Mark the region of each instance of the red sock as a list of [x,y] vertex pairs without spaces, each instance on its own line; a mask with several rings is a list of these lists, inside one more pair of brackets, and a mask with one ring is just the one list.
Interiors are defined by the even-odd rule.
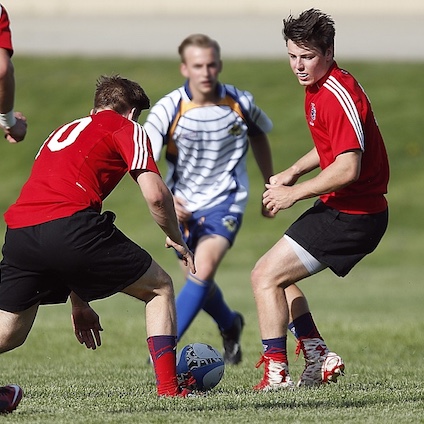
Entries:
[[180,392],[177,381],[176,372],[176,336],[162,335],[164,336],[152,336],[147,339],[148,346],[153,363],[156,379],[157,392],[159,396],[174,396]]

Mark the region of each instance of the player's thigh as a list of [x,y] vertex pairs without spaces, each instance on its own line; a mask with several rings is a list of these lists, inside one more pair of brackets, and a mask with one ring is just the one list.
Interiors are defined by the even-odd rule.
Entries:
[[283,237],[259,259],[251,273],[252,285],[264,287],[269,286],[280,286],[284,288],[295,282],[300,280],[310,275],[308,271],[288,242]]
[[139,299],[147,302],[157,295],[161,295],[174,296],[173,286],[171,278],[153,259],[151,265],[143,275],[137,280],[123,289],[122,292]]

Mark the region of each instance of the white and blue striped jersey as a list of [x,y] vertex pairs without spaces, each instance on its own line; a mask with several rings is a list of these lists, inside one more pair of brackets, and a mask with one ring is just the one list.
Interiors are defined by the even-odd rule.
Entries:
[[174,195],[183,199],[188,203],[184,206],[191,212],[220,205],[231,195],[234,199],[230,212],[243,213],[248,199],[248,180],[246,162],[248,147],[248,137],[269,132],[272,128],[272,122],[268,117],[254,102],[253,96],[248,91],[242,91],[231,85],[219,83],[220,101],[212,105],[199,106],[191,101],[191,96],[187,81],[185,85],[173,91],[158,101],[151,110],[144,125],[146,131],[151,141],[155,160],[159,159],[163,146],[166,145],[166,157],[168,168],[166,183]]

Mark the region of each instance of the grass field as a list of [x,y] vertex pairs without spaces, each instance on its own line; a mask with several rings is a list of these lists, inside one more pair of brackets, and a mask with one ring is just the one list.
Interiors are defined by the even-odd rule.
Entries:
[[[261,346],[249,276],[254,263],[279,237],[294,218],[311,203],[305,200],[269,221],[259,216],[262,180],[250,155],[251,195],[243,226],[234,247],[225,258],[217,278],[230,304],[247,318],[243,341],[244,360],[239,367],[227,367],[223,380],[207,397],[187,399],[157,399],[152,368],[146,363],[147,352],[143,305],[121,294],[93,303],[104,327],[102,347],[95,351],[87,351],[75,341],[71,328],[69,305],[42,307],[26,345],[1,357],[1,384],[18,383],[24,388],[25,396],[19,408],[11,415],[1,417],[2,422],[55,424],[70,423],[251,423],[274,422],[301,423],[424,423],[424,329],[423,306],[424,297],[422,249],[424,234],[422,222],[424,178],[424,143],[422,137],[422,103],[424,84],[416,82],[424,72],[424,63],[385,63],[339,62],[358,78],[370,97],[386,143],[391,161],[390,206],[390,223],[388,231],[376,252],[365,259],[343,280],[326,271],[301,283],[320,329],[329,346],[345,359],[346,375],[338,384],[318,389],[271,393],[253,393],[251,388],[262,376],[263,369],[255,370]],[[58,125],[88,113],[91,107],[95,81],[100,74],[120,73],[141,83],[153,102],[181,83],[177,61],[15,57],[14,61],[18,87],[16,107],[28,116],[29,130],[27,140],[18,146],[0,143],[0,208],[2,212],[14,201],[29,173],[34,156],[47,135]],[[270,135],[276,171],[283,169],[312,146],[303,115],[303,90],[297,83],[286,62],[282,61],[226,61],[221,80],[252,91],[257,102],[274,121],[274,130]],[[163,248],[164,238],[160,230],[153,225],[137,187],[129,178],[125,178],[103,207],[117,212],[117,226],[146,248],[173,277],[178,292],[182,282],[174,254]],[[217,330],[207,314],[201,313],[180,343],[207,342],[220,349],[221,343]],[[303,359],[295,360],[293,339],[289,337],[289,357],[292,377],[296,380],[303,368]],[[0,228],[2,238],[5,229],[3,221]]]

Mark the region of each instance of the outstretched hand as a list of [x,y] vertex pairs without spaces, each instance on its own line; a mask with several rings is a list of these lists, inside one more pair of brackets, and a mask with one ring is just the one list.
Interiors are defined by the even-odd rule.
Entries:
[[194,263],[194,255],[183,241],[183,245],[177,243],[167,236],[166,238],[165,247],[169,248],[173,248],[181,255],[184,265],[189,267],[191,273],[196,273],[196,269]]
[[86,306],[73,306],[72,309],[71,317],[74,333],[80,344],[84,344],[89,349],[95,350],[97,346],[101,346],[101,341],[100,332],[103,331],[98,314],[87,304]]

